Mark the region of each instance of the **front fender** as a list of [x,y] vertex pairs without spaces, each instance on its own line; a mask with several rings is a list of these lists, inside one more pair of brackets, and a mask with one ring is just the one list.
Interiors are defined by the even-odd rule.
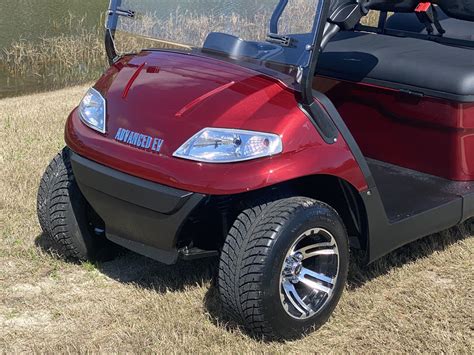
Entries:
[[[76,153],[106,166],[131,175],[179,189],[211,195],[224,195],[241,193],[260,189],[302,177],[321,174],[336,176],[348,182],[359,191],[367,190],[367,184],[361,169],[344,139],[340,136],[336,143],[330,144],[324,142],[317,130],[301,110],[296,105],[293,113],[278,121],[272,131],[279,131],[282,138],[284,149],[283,153],[276,156],[238,163],[220,164],[208,164],[185,160],[166,155],[143,151],[117,142],[113,138],[115,132],[105,135],[101,135],[87,127],[80,121],[77,110],[73,111],[69,117],[66,125],[65,138],[67,145]],[[256,125],[238,128],[258,130],[263,128]]]

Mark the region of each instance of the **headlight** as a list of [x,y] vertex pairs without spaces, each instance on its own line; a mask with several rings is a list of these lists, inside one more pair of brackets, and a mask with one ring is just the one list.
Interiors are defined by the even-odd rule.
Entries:
[[81,102],[79,107],[79,111],[80,117],[84,124],[85,124],[91,128],[102,133],[106,133],[106,104],[105,100],[99,92],[92,88],[88,90],[85,96]]
[[281,153],[283,149],[280,136],[273,134],[241,130],[212,128],[206,128],[196,134],[179,148],[174,154],[175,157],[209,163],[224,163],[244,161],[273,155]]

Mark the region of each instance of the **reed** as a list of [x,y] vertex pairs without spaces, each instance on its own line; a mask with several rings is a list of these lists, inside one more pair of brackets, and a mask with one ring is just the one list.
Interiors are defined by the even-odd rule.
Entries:
[[106,62],[104,55],[102,36],[102,32],[99,27],[89,28],[84,27],[85,18],[77,18],[71,15],[64,20],[65,21],[60,28],[67,28],[66,32],[71,34],[63,34],[53,37],[41,37],[36,41],[29,41],[22,39],[14,42],[7,48],[3,48],[0,53],[0,60],[4,67],[11,76],[18,77],[29,75],[33,75],[42,77],[60,74],[71,74],[71,71],[76,71],[83,74],[87,72],[90,67],[104,66]]

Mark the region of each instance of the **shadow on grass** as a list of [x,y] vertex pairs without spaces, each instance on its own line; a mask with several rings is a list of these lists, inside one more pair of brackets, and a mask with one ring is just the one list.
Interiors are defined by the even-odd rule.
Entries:
[[[177,265],[168,266],[131,252],[123,250],[117,258],[111,261],[102,263],[96,265],[99,271],[120,282],[132,284],[159,292],[181,292],[193,286],[209,287],[204,299],[204,307],[208,313],[211,322],[218,327],[224,327],[228,330],[234,330],[240,327],[226,317],[223,311],[216,283],[216,277],[218,265],[218,258],[212,258],[193,261],[180,261]],[[443,251],[456,242],[468,238],[471,234],[467,225],[464,225],[418,240],[391,253],[370,265],[363,265],[363,255],[353,251],[348,280],[348,290],[355,290],[370,281],[402,266],[430,256],[436,252]],[[51,252],[51,243],[44,235],[36,238],[36,245],[45,251]]]
[[450,229],[418,240],[400,248],[392,252],[371,264],[367,265],[362,262],[363,256],[357,252],[353,252],[348,277],[348,288],[352,290],[361,287],[367,282],[371,280],[387,274],[391,271],[405,265],[430,256],[434,253],[442,251],[454,244],[471,236],[471,225],[467,223],[462,225],[454,227]]
[[[98,271],[111,278],[122,283],[131,284],[141,287],[153,290],[160,293],[169,292],[177,292],[184,291],[187,287],[198,286],[205,286],[215,279],[214,274],[217,270],[218,262],[216,258],[205,259],[193,261],[179,261],[176,265],[168,266],[130,251],[118,247],[117,254],[111,261],[99,262],[94,264]],[[35,245],[45,252],[59,258],[60,252],[54,248],[54,244],[47,235],[43,234],[35,239]]]

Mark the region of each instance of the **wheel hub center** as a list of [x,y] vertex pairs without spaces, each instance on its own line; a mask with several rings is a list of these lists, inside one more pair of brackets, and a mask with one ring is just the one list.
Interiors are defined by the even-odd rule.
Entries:
[[290,276],[298,276],[300,273],[302,269],[302,265],[301,262],[292,261],[287,267],[286,270],[286,274]]
[[301,262],[297,263],[297,264],[294,271],[294,275],[296,276],[300,274],[302,269],[302,263]]
[[303,268],[302,260],[303,258],[301,254],[297,254],[292,256],[291,256],[286,260],[286,264],[284,270],[284,276],[290,277],[293,281],[298,281],[298,277],[300,274]]

